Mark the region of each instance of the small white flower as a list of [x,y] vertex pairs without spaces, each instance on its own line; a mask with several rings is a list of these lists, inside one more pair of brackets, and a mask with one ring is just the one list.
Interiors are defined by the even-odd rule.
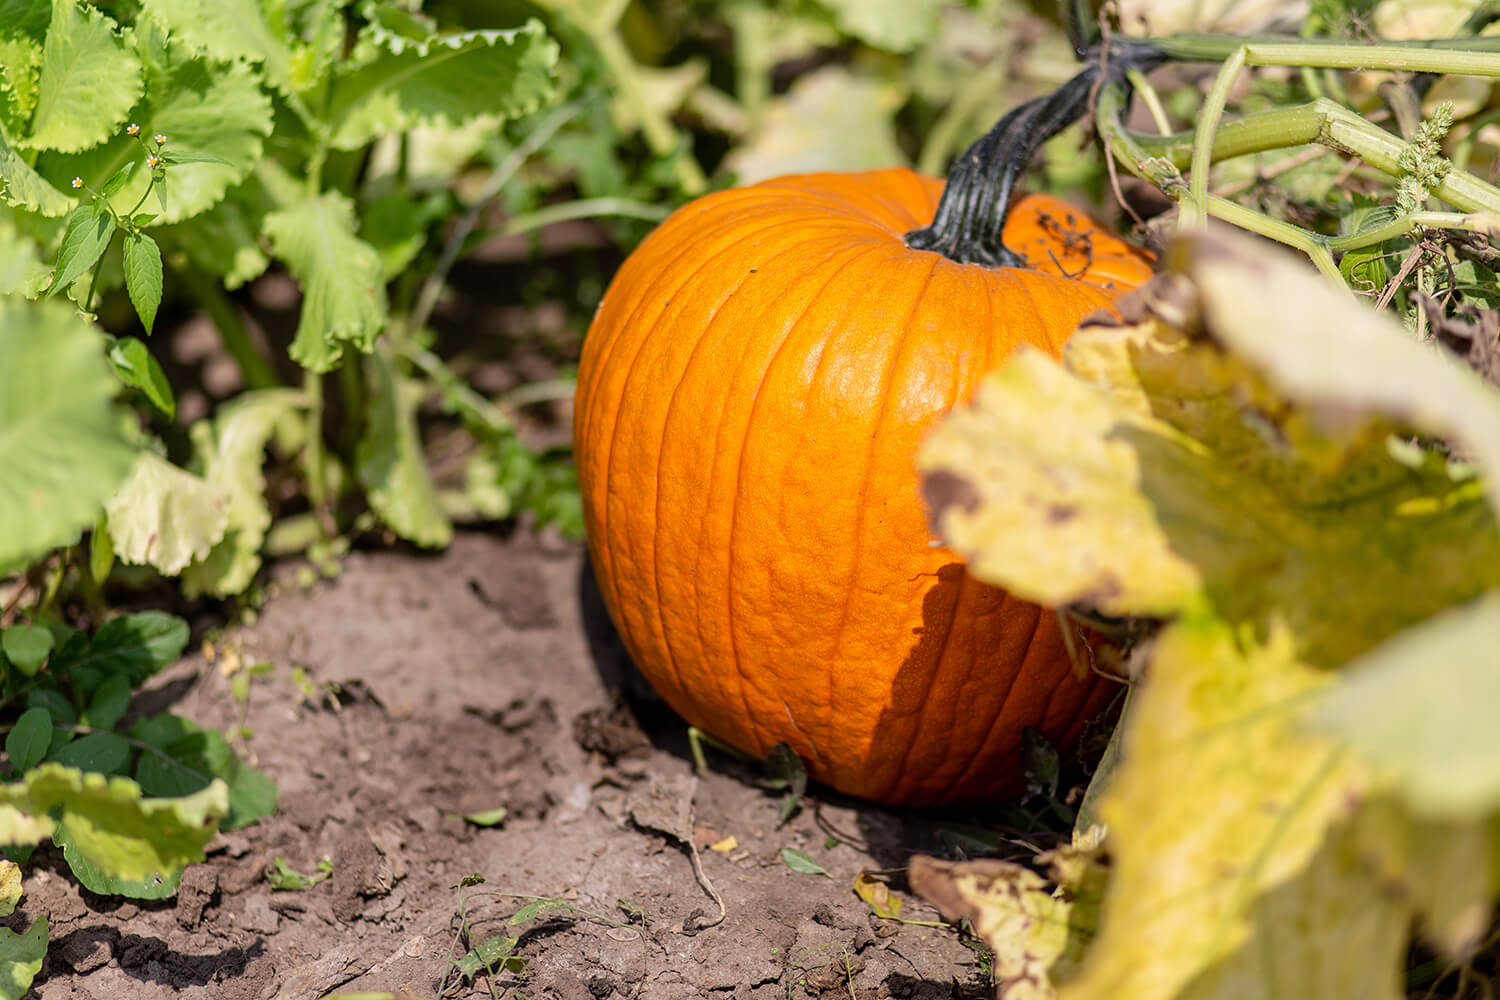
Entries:
[[158,132],[154,137],[154,140],[159,146],[167,144],[167,135]]
[[126,131],[128,135],[133,136],[139,135],[141,130],[140,126],[136,123],[130,123],[127,127]]
[[147,161],[148,167],[154,170],[160,166],[162,161],[159,156],[153,155],[149,155]]
[[81,177],[74,176],[76,177],[71,180],[71,186],[75,189],[81,189],[84,183]]

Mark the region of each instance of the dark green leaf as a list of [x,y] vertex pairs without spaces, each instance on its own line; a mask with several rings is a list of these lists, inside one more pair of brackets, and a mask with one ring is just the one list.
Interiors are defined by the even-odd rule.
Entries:
[[129,705],[132,689],[128,678],[121,675],[117,675],[107,680],[96,690],[84,716],[85,724],[95,729],[112,729],[123,717]]
[[43,760],[50,746],[53,728],[52,717],[45,708],[35,707],[23,712],[6,736],[5,749],[13,770],[17,772],[27,771]]
[[75,649],[71,641],[54,660],[54,671],[67,671],[76,684],[89,694],[108,677],[122,672],[135,688],[178,658],[186,646],[189,636],[188,624],[178,617],[157,611],[147,611],[124,616],[113,620],[101,627],[85,650],[81,650],[65,661],[63,655]]
[[159,247],[151,236],[141,233],[131,233],[126,236],[124,244],[124,272],[128,293],[147,333],[151,333],[163,293],[163,266]]
[[189,794],[205,786],[214,777],[223,779],[229,787],[229,811],[222,824],[223,829],[233,829],[250,824],[274,812],[277,800],[277,788],[271,779],[247,764],[234,752],[221,732],[207,729],[179,716],[164,713],[138,722],[130,730],[131,737],[155,747],[169,759],[153,753],[143,753],[137,761],[135,777],[147,795],[167,797]]
[[35,676],[44,664],[53,647],[54,637],[48,629],[38,625],[21,624],[11,626],[0,633],[0,646],[6,657],[19,671],[28,676]]
[[47,710],[56,726],[73,725],[77,720],[77,713],[75,708],[61,692],[51,687],[37,687],[27,693],[27,709],[40,708]]
[[53,281],[47,292],[48,296],[56,294],[92,268],[104,254],[114,233],[114,220],[104,205],[91,200],[76,209],[70,218],[62,240],[53,273]]
[[116,374],[124,384],[139,390],[168,418],[175,418],[175,396],[162,368],[144,343],[137,338],[126,337],[117,339],[110,349],[109,357]]
[[779,807],[778,826],[784,825],[794,813],[806,791],[808,776],[804,763],[788,743],[782,742],[772,748],[765,761],[766,775],[763,781],[768,788],[785,791]]
[[75,767],[83,771],[107,774],[123,774],[129,762],[130,746],[123,738],[113,733],[100,732],[84,735],[52,750],[49,756],[51,761],[70,767]]

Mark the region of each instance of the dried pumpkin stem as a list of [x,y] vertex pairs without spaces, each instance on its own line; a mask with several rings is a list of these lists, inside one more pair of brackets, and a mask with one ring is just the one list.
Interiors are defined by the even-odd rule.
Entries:
[[954,162],[932,224],[906,233],[905,242],[912,249],[936,251],[957,262],[994,267],[1025,267],[1024,258],[1005,246],[1002,235],[1014,186],[1042,144],[1084,116],[1102,81],[1120,84],[1129,69],[1150,69],[1164,60],[1151,43],[1129,40],[1091,49],[1085,69],[1050,94],[1028,101],[1011,111]]

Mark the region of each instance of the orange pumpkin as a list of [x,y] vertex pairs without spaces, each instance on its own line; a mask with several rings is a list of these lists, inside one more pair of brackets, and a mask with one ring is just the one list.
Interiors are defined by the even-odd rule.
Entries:
[[959,264],[936,252],[909,249],[902,236],[933,219],[943,182],[902,169],[793,176],[711,194],[680,209],[642,243],[616,275],[588,333],[579,370],[574,439],[592,563],[608,606],[635,663],[677,713],[709,734],[758,757],[783,740],[803,758],[812,777],[846,793],[887,803],[932,804],[985,799],[1019,790],[1021,738],[1027,725],[1066,745],[1109,694],[1107,681],[1072,668],[1055,614],[968,578],[958,556],[932,542],[913,464],[917,444],[940,416],[970,398],[978,380],[1024,343],[1057,356],[1079,319],[1150,276],[1149,259],[1056,198],[1030,196],[1017,203],[1004,227],[1004,246],[1025,256],[1029,269]]

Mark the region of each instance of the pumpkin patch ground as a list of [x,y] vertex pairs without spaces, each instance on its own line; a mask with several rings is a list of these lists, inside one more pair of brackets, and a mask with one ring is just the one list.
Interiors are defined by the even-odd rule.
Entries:
[[[490,996],[485,983],[454,983],[460,882],[473,874],[485,880],[462,891],[471,943],[496,935],[515,937],[516,968],[496,977],[497,993],[563,1000],[626,998],[848,997],[978,998],[993,995],[981,954],[966,947],[952,929],[881,921],[851,889],[860,870],[899,867],[915,850],[942,851],[943,831],[932,818],[833,799],[777,825],[779,798],[754,786],[752,772],[716,756],[713,774],[694,784],[682,724],[637,699],[646,728],[637,725],[618,697],[632,684],[577,545],[519,531],[510,535],[462,534],[441,557],[356,552],[338,579],[301,590],[286,572],[260,616],[155,679],[147,696],[207,725],[251,729],[245,754],[281,785],[281,808],[261,824],[223,835],[187,874],[176,896],[156,903],[95,896],[77,887],[56,855],[38,855],[14,926],[46,913],[54,945],[35,985],[39,998],[306,1000],[333,992],[388,990],[404,997]],[[689,804],[704,877],[724,899],[724,919],[712,927],[718,908],[697,881],[684,846],[654,826]],[[235,707],[225,666],[273,663],[254,683],[243,718]],[[275,888],[277,865],[315,880],[325,858],[328,875],[307,889]],[[933,921],[936,911],[900,892],[905,920]],[[782,850],[802,851],[829,876],[793,871]],[[535,918],[513,925],[509,919],[537,897],[552,900]],[[504,820],[487,828],[462,819],[498,808]],[[849,839],[829,848],[829,829]]]

